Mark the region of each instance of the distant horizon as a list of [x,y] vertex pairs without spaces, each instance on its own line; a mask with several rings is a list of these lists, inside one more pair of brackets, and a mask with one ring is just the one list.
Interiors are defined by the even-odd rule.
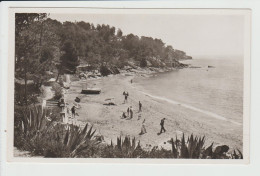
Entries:
[[243,16],[233,15],[195,15],[176,15],[157,15],[151,14],[147,15],[127,14],[105,14],[107,15],[99,14],[62,14],[50,13],[49,18],[62,22],[68,21],[73,22],[78,22],[83,21],[87,23],[92,23],[96,26],[99,24],[103,24],[113,26],[117,29],[121,29],[123,31],[123,35],[127,35],[131,33],[140,37],[143,36],[161,39],[166,45],[170,45],[175,49],[184,51],[188,55],[193,57],[205,55],[216,56],[222,55],[223,56],[239,55],[243,56],[244,40],[244,21]]

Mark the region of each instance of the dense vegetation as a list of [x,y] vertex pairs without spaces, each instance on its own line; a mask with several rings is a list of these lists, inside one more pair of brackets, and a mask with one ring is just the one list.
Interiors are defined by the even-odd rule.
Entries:
[[[31,103],[33,99],[31,96],[37,93],[39,87],[47,81],[51,77],[50,73],[53,73],[58,79],[59,75],[66,73],[75,73],[77,65],[89,65],[93,69],[100,70],[101,74],[105,76],[111,73],[118,73],[118,69],[122,69],[126,66],[151,67],[177,67],[181,65],[177,60],[186,59],[191,59],[191,56],[186,56],[185,52],[175,49],[171,46],[166,46],[161,40],[143,36],[139,37],[133,34],[124,35],[120,29],[104,24],[95,26],[86,22],[67,22],[61,23],[56,20],[50,19],[47,14],[29,13],[16,13],[15,18],[15,73],[16,83],[23,82],[24,87],[19,89],[15,92],[20,92],[16,97],[18,104],[22,105]],[[28,80],[32,81],[29,86]],[[24,96],[20,96],[22,91]],[[116,71],[111,72],[112,69]],[[30,85],[30,92],[28,90]]]
[[61,158],[72,158],[76,157],[87,158],[91,157],[92,158],[100,157],[105,158],[180,158],[203,159],[242,159],[243,155],[239,150],[229,153],[229,146],[224,145],[213,148],[213,143],[209,146],[205,148],[205,137],[196,137],[192,135],[187,138],[186,141],[184,134],[180,140],[176,137],[175,139],[171,138],[168,142],[172,149],[169,150],[156,146],[148,150],[141,147],[140,142],[136,141],[135,138],[131,139],[128,137],[123,138],[118,137],[115,145],[111,140],[111,144],[104,143],[101,136],[95,136],[95,130],[94,130],[86,124],[82,129],[77,126],[58,123],[59,119],[55,113],[51,114],[48,110],[42,110],[41,107],[33,107],[35,108],[21,109],[22,113],[16,114],[15,117],[16,127],[14,133],[14,146],[23,150],[30,151],[32,155],[38,155],[46,157]]

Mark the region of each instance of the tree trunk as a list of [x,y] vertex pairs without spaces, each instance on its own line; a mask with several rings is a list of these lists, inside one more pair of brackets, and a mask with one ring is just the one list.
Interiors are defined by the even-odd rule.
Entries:
[[60,75],[60,73],[59,71],[56,79],[56,83],[57,82]]

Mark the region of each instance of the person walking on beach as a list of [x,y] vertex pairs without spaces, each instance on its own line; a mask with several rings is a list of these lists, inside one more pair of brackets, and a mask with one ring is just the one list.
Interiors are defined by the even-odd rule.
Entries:
[[163,118],[160,123],[161,128],[160,133],[160,134],[167,131],[165,129],[164,127],[164,124],[165,118]]
[[76,110],[76,107],[74,105],[71,109],[72,114],[72,118],[75,118],[76,111],[75,113]]
[[142,110],[142,105],[140,101],[139,102],[139,112],[143,111]]
[[143,122],[142,121],[141,133],[140,131],[139,135],[143,135],[143,134],[147,133],[145,126],[145,118]]

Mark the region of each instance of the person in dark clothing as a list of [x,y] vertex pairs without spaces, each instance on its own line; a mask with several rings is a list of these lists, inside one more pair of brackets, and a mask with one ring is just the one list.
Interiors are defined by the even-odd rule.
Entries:
[[125,94],[125,99],[124,101],[126,104],[127,100],[127,94]]
[[166,132],[165,127],[164,129],[164,124],[165,118],[163,118],[160,123],[161,128],[160,133]]
[[71,109],[72,114],[72,118],[75,118],[75,115],[76,111],[75,113],[76,107],[74,105]]
[[[125,94],[125,90],[123,93],[124,97],[126,93]],[[125,104],[125,100],[124,98],[124,102]]]
[[142,105],[140,101],[139,102],[139,112],[143,111],[142,110]]
[[129,117],[130,109],[128,106],[127,113],[128,118]]
[[124,96],[125,96],[124,104],[125,103],[127,102],[128,95],[129,96],[128,92],[125,92]]
[[125,113],[126,112],[123,112],[122,117],[124,119],[127,117]]
[[134,118],[133,117],[133,110],[131,105],[130,107],[130,111],[129,109],[130,113],[130,119]]

